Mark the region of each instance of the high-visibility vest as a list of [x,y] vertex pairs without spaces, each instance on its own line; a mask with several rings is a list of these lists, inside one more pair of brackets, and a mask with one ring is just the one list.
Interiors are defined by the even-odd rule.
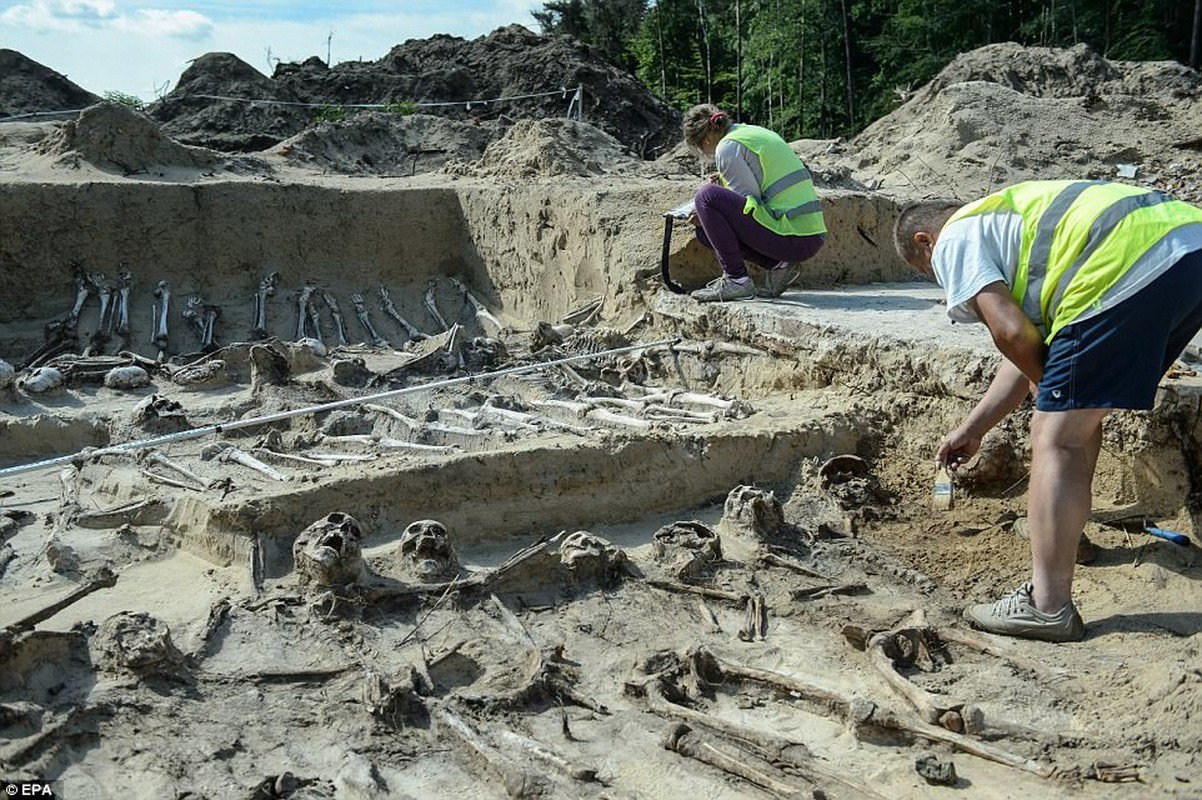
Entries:
[[1010,291],[1028,318],[1045,332],[1047,344],[1064,327],[1103,299],[1104,295],[1155,244],[1174,228],[1202,221],[1202,209],[1153,190],[1114,182],[1057,180],[1021,182],[966,205],[953,214],[948,223],[974,215],[1003,211],[1017,212],[1023,219],[1019,264]]
[[812,235],[826,233],[821,204],[814,187],[810,172],[784,140],[772,131],[758,126],[743,124],[732,127],[723,137],[739,142],[758,157],[762,174],[759,199],[750,196],[746,198],[743,213],[752,215],[759,224],[781,235]]

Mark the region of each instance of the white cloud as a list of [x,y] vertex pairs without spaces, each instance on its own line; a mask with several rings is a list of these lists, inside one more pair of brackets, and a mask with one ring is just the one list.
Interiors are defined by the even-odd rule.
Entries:
[[201,14],[191,11],[169,11],[153,9],[143,9],[130,16],[121,16],[112,21],[112,29],[128,33],[149,36],[169,36],[190,39],[198,39],[207,36],[214,28],[213,21]]
[[82,25],[94,25],[111,19],[115,16],[116,4],[110,0],[35,0],[31,3],[14,5],[0,14],[0,22],[41,31],[52,30],[73,30]]

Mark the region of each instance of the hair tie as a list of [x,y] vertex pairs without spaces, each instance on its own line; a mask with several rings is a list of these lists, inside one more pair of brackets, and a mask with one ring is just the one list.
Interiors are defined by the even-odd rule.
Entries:
[[718,122],[726,117],[725,112],[717,111],[710,115],[709,120],[709,125],[714,125],[718,124]]

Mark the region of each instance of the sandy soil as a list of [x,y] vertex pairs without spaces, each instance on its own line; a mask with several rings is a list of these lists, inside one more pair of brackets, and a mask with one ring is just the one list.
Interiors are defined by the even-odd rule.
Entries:
[[[1196,538],[1201,380],[1187,364],[1167,376],[1155,410],[1109,420],[1076,598],[1089,625],[1085,642],[1057,646],[974,634],[958,618],[963,606],[1012,589],[1029,567],[1022,529],[1028,450],[1025,414],[1004,422],[959,484],[952,511],[932,510],[930,451],[983,390],[998,359],[982,330],[946,324],[937,288],[907,281],[888,245],[903,151],[972,187],[1004,167],[1007,180],[1061,161],[1037,142],[1052,135],[1030,116],[1025,165],[995,148],[982,172],[958,159],[993,134],[902,136],[917,108],[909,105],[853,143],[796,143],[813,152],[833,239],[780,300],[701,307],[658,282],[662,213],[690,196],[698,168],[679,153],[642,163],[603,130],[561,120],[518,120],[494,137],[470,139],[446,120],[412,120],[445,151],[418,170],[392,119],[317,128],[260,153],[231,154],[178,144],[143,116],[101,105],[69,123],[0,125],[0,357],[17,368],[0,391],[0,697],[0,778],[48,778],[68,798],[682,797],[1065,797],[1198,797],[1202,780],[1199,552],[1140,533],[1143,518]],[[714,274],[713,259],[679,229],[670,252],[672,276],[691,287]],[[953,68],[920,95],[936,106],[1000,89]],[[100,309],[120,298],[129,271],[128,335]],[[1077,76],[1081,54],[1050,52],[1047,74]],[[164,288],[169,294],[166,338],[155,340]],[[1150,147],[1146,155],[1173,164],[1177,154]]]

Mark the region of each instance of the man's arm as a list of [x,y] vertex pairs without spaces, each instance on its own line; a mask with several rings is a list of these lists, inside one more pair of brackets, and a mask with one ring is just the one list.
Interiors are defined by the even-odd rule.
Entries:
[[985,394],[960,425],[944,437],[939,446],[936,456],[937,463],[944,463],[954,468],[964,465],[979,450],[983,437],[1006,416],[1020,406],[1027,394],[1029,383],[1027,378],[1009,359],[1004,359]]
[[987,327],[998,350],[1033,384],[1038,384],[1042,376],[1046,354],[1046,350],[1041,336],[1014,299],[1005,283],[998,281],[985,286],[971,301],[978,317]]

